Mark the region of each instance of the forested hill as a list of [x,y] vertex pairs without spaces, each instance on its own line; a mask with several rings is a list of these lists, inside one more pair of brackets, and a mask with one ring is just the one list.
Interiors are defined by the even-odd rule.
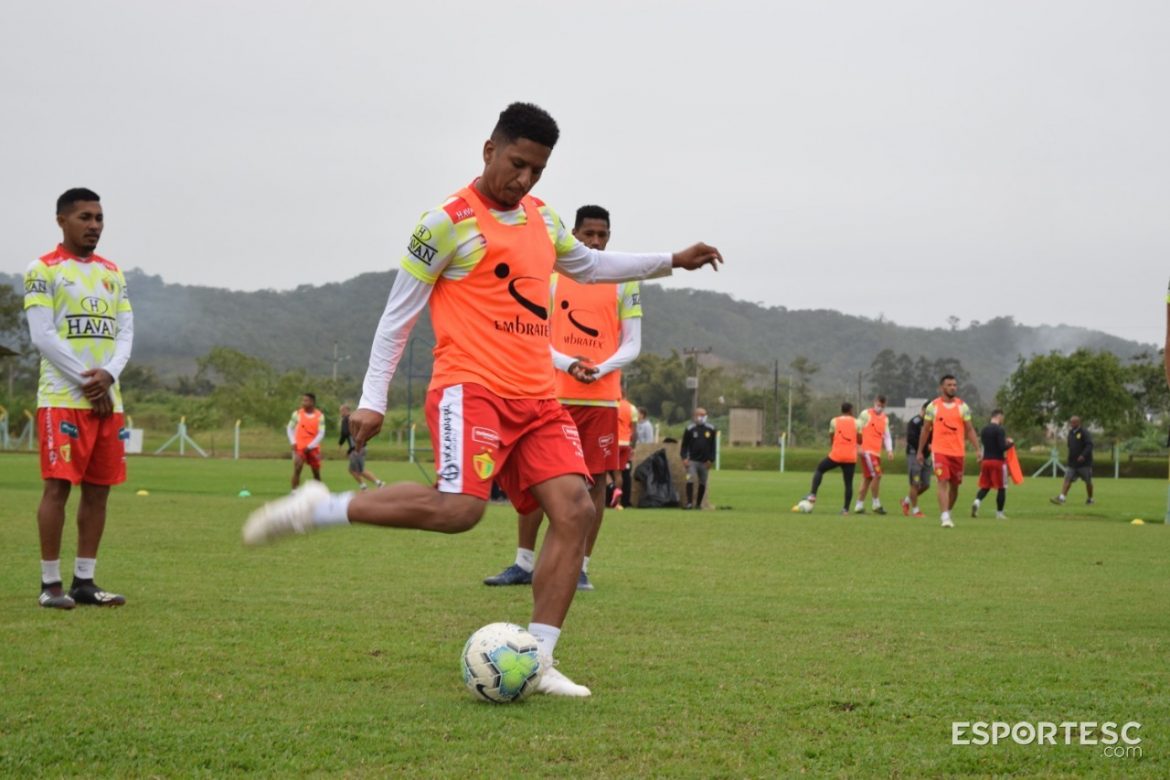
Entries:
[[[792,310],[739,301],[727,295],[646,284],[642,295],[645,310],[643,351],[666,355],[685,348],[711,349],[703,364],[754,368],[761,381],[770,380],[773,362],[778,359],[782,376],[792,360],[803,355],[821,368],[812,378],[814,389],[837,392],[856,389],[859,370],[868,373],[877,354],[885,349],[916,359],[958,358],[985,399],[990,398],[1017,363],[1018,356],[1082,347],[1106,349],[1125,359],[1154,347],[1074,326],[1021,326],[1006,317],[954,330],[912,328],[827,310]],[[367,360],[370,340],[393,280],[393,272],[363,274],[345,282],[277,291],[242,292],[165,283],[160,277],[133,270],[126,273],[136,315],[135,359],[156,367],[164,376],[192,372],[197,358],[218,345],[233,347],[283,368],[301,367],[318,374],[331,373],[335,341],[341,358],[339,373],[361,377]],[[414,332],[424,342],[434,339],[425,314]],[[9,275],[0,279],[19,287],[19,276]]]

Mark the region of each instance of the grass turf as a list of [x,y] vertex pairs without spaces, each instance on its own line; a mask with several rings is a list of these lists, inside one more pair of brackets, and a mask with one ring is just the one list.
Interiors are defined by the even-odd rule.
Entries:
[[[520,705],[494,706],[472,700],[458,676],[458,652],[473,629],[496,620],[528,622],[529,589],[483,587],[479,580],[510,563],[515,543],[513,514],[495,506],[476,530],[457,537],[366,528],[329,532],[259,550],[242,549],[238,530],[249,509],[287,490],[288,462],[135,458],[127,485],[114,491],[97,581],[128,596],[128,607],[60,612],[36,608],[37,554],[34,512],[40,494],[36,462],[30,456],[0,455],[0,682],[0,774],[62,776],[396,775],[695,776],[1079,775],[1167,776],[1170,528],[1130,525],[1131,518],[1159,519],[1166,492],[1162,481],[1099,480],[1097,506],[1085,507],[1079,485],[1066,508],[1047,504],[1056,482],[1035,479],[1010,492],[1007,522],[966,517],[974,483],[964,483],[953,532],[940,530],[937,519],[830,515],[840,496],[839,478],[827,476],[817,514],[792,514],[788,509],[807,487],[808,474],[713,472],[714,513],[669,510],[610,512],[591,568],[597,590],[577,597],[558,653],[564,672],[596,692],[587,702],[535,696]],[[1100,745],[952,746],[951,723],[975,721],[1140,721],[1141,757],[1108,758]],[[382,478],[421,479],[414,465],[372,463]],[[905,477],[887,476],[886,502],[896,508]],[[71,567],[75,534],[69,522],[62,568]],[[349,487],[338,465],[326,464],[333,488]],[[235,497],[243,485],[257,494],[249,500]]]

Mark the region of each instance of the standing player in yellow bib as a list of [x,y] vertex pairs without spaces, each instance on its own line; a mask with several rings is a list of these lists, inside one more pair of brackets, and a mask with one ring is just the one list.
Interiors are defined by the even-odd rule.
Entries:
[[537,692],[568,696],[590,696],[590,689],[572,681],[555,666],[554,652],[578,582],[587,533],[596,520],[580,438],[572,418],[556,400],[555,369],[550,357],[549,286],[553,269],[584,283],[620,282],[666,275],[674,268],[695,269],[723,262],[718,250],[701,242],[674,254],[632,254],[596,251],[570,234],[554,211],[529,193],[541,177],[560,133],[554,119],[537,106],[516,102],[504,110],[482,151],[483,174],[438,207],[424,213],[410,240],[374,338],[361,401],[349,422],[357,445],[364,444],[382,428],[390,382],[418,316],[429,303],[436,340],[434,368],[425,410],[435,453],[436,487],[405,481],[362,493],[331,494],[314,481],[254,512],[243,528],[244,543],[255,545],[293,534],[356,523],[454,533],[470,530],[482,517],[495,479],[521,514],[543,507],[550,523],[533,576],[533,610],[528,629],[537,640],[544,669]]
[[[117,379],[130,358],[133,336],[133,317],[123,275],[116,265],[94,253],[104,227],[104,215],[98,194],[79,187],[63,193],[57,201],[57,220],[63,239],[56,249],[33,262],[26,271],[24,304],[32,342],[41,353],[37,416],[44,490],[37,514],[41,553],[41,591],[38,602],[45,607],[70,609],[79,604],[116,607],[125,603],[124,596],[105,591],[93,582],[97,553],[104,530],[110,486],[125,482],[123,407]],[[81,498],[77,513],[78,541],[73,581],[68,594],[63,591],[60,569],[60,552],[67,502],[73,485],[81,484]]]
[[[637,282],[584,285],[554,273],[550,289],[553,361],[556,368],[556,395],[576,424],[592,483],[589,493],[597,515],[588,533],[584,558],[577,586],[578,590],[594,590],[588,576],[588,567],[604,515],[607,473],[620,467],[620,431],[618,406],[621,396],[621,368],[639,356],[641,345],[641,318],[640,289]],[[484,584],[493,586],[530,584],[535,563],[535,546],[544,511],[537,509],[518,518],[518,546],[514,563],[497,575],[484,579]],[[610,213],[598,205],[578,208],[573,235],[590,249],[605,251],[610,237]]]

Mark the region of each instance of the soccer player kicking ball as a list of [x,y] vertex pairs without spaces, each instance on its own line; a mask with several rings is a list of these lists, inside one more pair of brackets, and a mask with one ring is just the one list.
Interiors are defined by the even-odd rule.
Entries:
[[[587,571],[604,515],[607,473],[620,467],[620,428],[621,368],[638,357],[641,346],[641,316],[639,283],[585,285],[554,273],[551,283],[551,326],[556,395],[575,422],[592,484],[589,491],[596,515],[587,536],[585,554],[576,589],[594,590]],[[531,584],[535,560],[535,544],[544,512],[540,508],[518,518],[518,545],[515,562],[497,575],[484,579],[484,584],[494,586]],[[610,235],[610,212],[599,206],[588,205],[578,209],[572,235],[592,250],[605,251]]]
[[965,462],[965,439],[975,447],[978,460],[982,457],[979,441],[972,426],[970,409],[957,395],[957,379],[949,373],[940,379],[940,396],[930,403],[924,416],[924,424],[916,456],[919,465],[924,464],[926,445],[928,441],[933,454],[935,474],[938,480],[938,498],[941,526],[947,528],[954,528],[951,512],[957,500],[958,488],[962,481]]
[[844,503],[841,515],[848,515],[853,491],[853,481],[858,453],[858,421],[852,416],[853,406],[850,402],[843,402],[840,407],[841,415],[833,419],[830,424],[829,435],[831,449],[827,457],[822,460],[816,468],[806,500],[815,503],[818,491],[825,473],[836,468],[841,468],[844,486]]
[[[94,253],[104,228],[104,215],[98,194],[79,187],[65,192],[57,201],[57,220],[63,239],[56,249],[33,262],[26,271],[24,303],[32,342],[41,353],[37,417],[44,489],[37,515],[41,553],[41,587],[40,606],[71,610],[75,605],[118,606],[125,604],[125,596],[105,591],[94,582],[97,553],[104,530],[110,487],[126,480],[122,402],[117,379],[130,358],[133,336],[133,317],[123,275],[116,265]],[[68,594],[63,590],[59,559],[67,502],[73,485],[81,484],[81,498],[77,513],[78,541],[73,580]]]
[[440,206],[425,213],[412,236],[375,335],[359,408],[349,420],[356,443],[363,444],[380,431],[389,384],[415,321],[429,301],[436,340],[433,376],[426,400],[426,415],[435,453],[437,479],[435,488],[405,481],[363,493],[332,494],[314,482],[254,512],[243,528],[244,543],[254,546],[291,534],[354,523],[455,533],[473,528],[483,516],[494,478],[522,515],[542,507],[550,523],[533,576],[533,611],[528,630],[537,638],[545,671],[537,690],[547,694],[588,697],[591,691],[555,669],[554,655],[563,622],[575,594],[587,535],[596,519],[580,439],[572,418],[555,399],[554,365],[550,359],[549,284],[553,268],[580,282],[617,282],[668,275],[674,267],[692,270],[723,262],[718,250],[701,242],[674,254],[624,254],[594,251],[572,236],[552,209],[528,194],[542,176],[560,132],[551,116],[533,104],[515,103],[504,110],[483,149],[484,173]]

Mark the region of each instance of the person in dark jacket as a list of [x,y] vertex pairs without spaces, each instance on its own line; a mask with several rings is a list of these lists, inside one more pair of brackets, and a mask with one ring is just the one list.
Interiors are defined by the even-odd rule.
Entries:
[[1050,500],[1055,504],[1063,506],[1072,483],[1081,478],[1085,483],[1087,495],[1086,505],[1094,505],[1092,476],[1093,456],[1093,442],[1089,431],[1082,427],[1081,417],[1074,416],[1069,419],[1069,429],[1067,441],[1068,451],[1068,463],[1064,481],[1060,494]]
[[[702,508],[707,486],[709,469],[715,459],[716,449],[716,429],[708,423],[706,410],[700,407],[695,409],[692,423],[687,426],[682,438],[680,453],[686,473],[686,500],[685,509]],[[697,501],[695,497],[695,484],[698,484]]]
[[994,409],[989,422],[981,431],[982,457],[978,492],[971,509],[971,516],[976,518],[982,501],[992,489],[996,489],[996,519],[1007,519],[1005,514],[1007,473],[1006,458],[1007,450],[1014,446],[1012,439],[1008,438],[1003,426],[1004,414],[1001,409]]
[[911,418],[906,427],[906,445],[909,485],[908,495],[902,499],[901,506],[903,515],[921,518],[927,516],[921,510],[918,503],[919,496],[928,491],[933,467],[929,442],[926,444],[923,463],[918,463],[916,455],[924,422],[923,415],[930,403],[924,402],[921,407],[920,413]]

